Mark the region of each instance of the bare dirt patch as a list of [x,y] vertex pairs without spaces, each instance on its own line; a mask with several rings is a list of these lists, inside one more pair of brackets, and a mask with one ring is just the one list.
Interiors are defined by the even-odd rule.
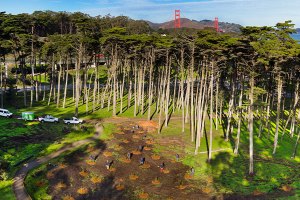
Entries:
[[[67,193],[71,198],[78,199],[88,199],[92,200],[101,199],[165,199],[169,198],[182,200],[191,199],[209,199],[210,197],[199,189],[191,186],[195,181],[190,179],[186,180],[185,175],[190,168],[178,162],[173,162],[171,157],[156,154],[152,151],[155,141],[152,135],[148,133],[148,130],[156,128],[156,124],[150,121],[144,121],[136,123],[126,122],[119,122],[119,131],[125,134],[114,134],[114,137],[105,144],[106,149],[100,146],[92,148],[88,147],[84,150],[75,152],[66,157],[64,163],[64,167],[51,170],[47,173],[51,173],[49,180],[50,185],[47,192],[55,199],[62,199]],[[58,189],[54,187],[63,182],[63,189]],[[136,140],[132,136],[137,133],[140,137]],[[160,168],[163,162],[164,168]]]

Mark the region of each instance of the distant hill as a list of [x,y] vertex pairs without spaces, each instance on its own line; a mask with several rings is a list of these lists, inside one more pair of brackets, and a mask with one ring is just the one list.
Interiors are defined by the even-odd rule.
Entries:
[[300,28],[296,28],[297,33],[300,34]]
[[[207,27],[214,27],[214,21],[210,20],[201,20],[203,21],[192,20],[185,18],[181,18],[181,27],[199,29],[203,29]],[[222,31],[227,32],[231,32],[240,33],[240,29],[242,26],[238,24],[223,22],[219,22],[219,26]],[[161,28],[162,29],[170,29],[174,28],[174,20],[170,21],[162,23],[154,23],[147,21],[150,27],[156,30]]]

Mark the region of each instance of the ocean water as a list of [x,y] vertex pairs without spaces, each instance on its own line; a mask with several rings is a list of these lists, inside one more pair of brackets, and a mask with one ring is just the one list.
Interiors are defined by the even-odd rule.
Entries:
[[300,43],[300,33],[296,33],[298,34],[292,34],[291,37],[296,40]]

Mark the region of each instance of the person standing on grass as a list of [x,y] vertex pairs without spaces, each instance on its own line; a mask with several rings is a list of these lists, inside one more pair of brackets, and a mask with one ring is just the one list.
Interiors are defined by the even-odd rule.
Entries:
[[141,157],[140,160],[139,165],[143,165],[145,162],[145,157]]
[[107,167],[105,168],[109,170],[111,165],[111,162],[108,160],[107,159],[105,166]]
[[139,144],[138,151],[142,152],[143,151],[143,147],[144,146],[140,145]]
[[195,169],[192,167],[190,170],[190,175],[193,176],[194,176],[195,172]]
[[176,157],[176,161],[179,162],[179,154],[176,154],[175,157]]
[[165,163],[164,162],[159,165],[160,171],[161,172],[163,172],[165,168]]
[[131,160],[132,154],[133,153],[129,152],[127,154],[127,159],[130,160]]

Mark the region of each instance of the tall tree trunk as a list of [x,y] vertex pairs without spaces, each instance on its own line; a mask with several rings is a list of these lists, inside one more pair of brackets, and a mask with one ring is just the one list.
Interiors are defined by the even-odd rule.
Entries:
[[167,71],[166,76],[166,82],[165,86],[166,84],[165,99],[164,97],[165,101],[165,127],[169,126],[168,125],[169,117],[169,108],[170,92],[170,81],[171,65],[171,57],[169,61],[169,51],[167,54],[167,60],[166,67]]
[[66,65],[67,69],[66,67],[66,76],[65,81],[64,96],[63,103],[63,107],[64,109],[66,104],[66,100],[68,85],[68,80],[69,76],[68,78],[69,72],[69,66],[68,57],[67,55]]
[[219,71],[218,71],[216,79],[216,87],[215,102],[215,127],[217,131],[218,129],[218,125],[219,127],[218,120],[218,102],[219,98],[218,100],[219,94]]
[[235,145],[234,154],[236,155],[238,154],[238,150],[240,141],[241,125],[242,120],[243,116],[242,111],[243,92],[244,81],[243,83],[244,78],[243,75],[242,75],[240,95],[239,95],[238,112],[238,123],[237,136]]
[[254,167],[253,150],[253,114],[254,94],[254,79],[253,74],[250,78],[250,89],[249,98],[250,102],[249,109],[249,174],[252,175],[254,174]]
[[80,83],[80,73],[81,63],[82,55],[83,45],[81,42],[78,50],[78,55],[76,65],[76,81],[75,79],[76,83],[75,96],[75,114],[74,112],[75,117],[78,117],[78,111],[80,95],[80,87],[81,89],[80,85],[81,81]]
[[150,60],[150,68],[149,75],[148,92],[148,117],[147,117],[149,121],[151,118],[151,112],[152,98],[153,90],[152,81],[153,65],[154,55],[154,51],[152,48],[149,54]]
[[277,112],[276,123],[276,127],[274,141],[274,145],[273,154],[277,153],[276,152],[277,145],[278,141],[279,128],[280,118],[281,102],[282,88],[282,80],[280,76],[281,75],[278,75],[277,86],[278,99],[277,100]]
[[227,125],[226,134],[226,141],[230,140],[229,139],[229,136],[231,128],[232,118],[234,105],[234,101],[235,87],[235,80],[233,80],[232,82],[231,89],[232,87],[231,92],[231,96],[229,104],[228,115]]
[[1,96],[1,108],[4,108],[4,92],[6,91],[3,91],[3,72],[1,64],[0,65],[0,82]]
[[181,56],[180,60],[181,76],[181,85],[180,83],[181,89],[181,102],[182,118],[182,132],[183,134],[185,130],[185,126],[184,117],[185,113],[184,98],[184,48],[181,48],[180,53],[180,58]]
[[191,61],[190,72],[191,88],[191,102],[190,109],[191,107],[190,118],[190,122],[191,126],[190,126],[192,142],[195,135],[195,127],[194,122],[195,124],[194,117],[195,113],[194,108],[194,76],[193,78],[194,72],[194,52],[195,50],[194,43],[192,44]]
[[212,144],[213,136],[212,132],[213,126],[213,89],[214,73],[214,63],[212,63],[211,66],[212,67],[211,72],[211,77],[209,91],[210,89],[210,132],[209,149],[208,162],[210,162],[212,157]]
[[293,158],[297,157],[296,156],[298,146],[300,137],[300,135],[299,131],[297,131],[298,133],[297,139],[295,145],[292,157]]
[[58,83],[57,98],[57,103],[56,101],[57,105],[57,109],[59,107],[60,101],[60,91],[61,87],[60,89],[61,82],[62,68],[62,59],[60,55],[60,63],[59,68],[60,66],[58,78]]

